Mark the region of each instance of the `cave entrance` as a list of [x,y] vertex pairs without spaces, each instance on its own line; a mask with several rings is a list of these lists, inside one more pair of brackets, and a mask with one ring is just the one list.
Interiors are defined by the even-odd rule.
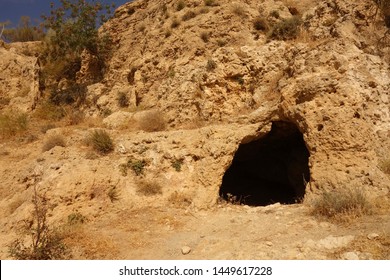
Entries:
[[301,202],[305,194],[306,182],[310,181],[310,171],[308,166],[309,152],[306,147],[302,134],[293,123],[281,121],[272,122],[271,132],[259,139],[245,144],[241,144],[236,152],[231,165],[224,174],[219,194],[224,199],[233,203],[239,203],[254,206],[263,206],[279,202],[283,204],[289,204]]

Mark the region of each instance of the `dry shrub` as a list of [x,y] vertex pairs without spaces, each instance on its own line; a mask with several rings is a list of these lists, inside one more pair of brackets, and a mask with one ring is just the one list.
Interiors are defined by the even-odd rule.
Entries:
[[191,19],[196,17],[198,15],[193,11],[187,11],[182,17],[182,19],[183,21],[187,21]]
[[34,116],[40,119],[44,120],[57,121],[63,118],[66,114],[65,109],[64,111],[63,107],[57,106],[54,104],[50,102],[44,102],[38,106],[34,112]]
[[212,71],[216,69],[217,67],[217,65],[215,61],[211,59],[210,58],[207,62],[206,66],[206,70],[208,71]]
[[323,217],[334,220],[339,221],[344,221],[351,217],[351,219],[355,218],[372,213],[372,204],[368,200],[364,192],[360,189],[355,187],[356,188],[349,188],[337,190],[329,191],[323,191],[317,199],[313,201],[313,205],[312,214],[316,216]]
[[169,196],[168,201],[169,203],[178,208],[185,208],[190,206],[192,202],[192,201],[189,195],[183,194],[185,193],[175,191]]
[[15,112],[9,112],[11,113],[0,114],[0,136],[4,138],[10,137],[22,132],[26,131],[28,126],[28,121],[27,114],[23,113]]
[[84,224],[87,220],[87,218],[79,212],[76,209],[76,211],[68,215],[67,220],[68,225],[73,226],[81,224]]
[[112,203],[120,199],[120,194],[117,188],[115,187],[117,186],[113,186],[108,190],[107,194],[109,198]]
[[200,33],[200,38],[206,43],[208,42],[210,37],[210,33],[205,31],[204,31]]
[[186,2],[182,0],[179,0],[178,4],[177,2],[176,10],[179,11],[185,8],[186,6]]
[[92,146],[94,150],[102,154],[107,154],[113,151],[114,150],[114,146],[113,141],[110,136],[106,131],[99,129],[98,130],[94,130],[90,135],[87,142]]
[[85,117],[84,113],[78,110],[70,109],[72,110],[67,111],[66,114],[66,124],[69,125],[77,125],[83,122],[83,121]]
[[166,121],[163,115],[160,111],[156,110],[153,110],[146,113],[140,118],[139,123],[140,129],[149,132],[163,131],[166,127]]
[[158,194],[162,194],[162,189],[161,185],[154,181],[144,180],[142,180],[138,182],[137,187],[137,193],[141,194],[145,196],[153,196]]
[[63,136],[61,135],[52,135],[54,136],[50,136],[45,142],[42,149],[44,153],[45,152],[48,151],[57,146],[64,147],[66,146],[65,140]]
[[216,0],[204,0],[204,5],[207,6],[217,6],[219,5]]
[[49,206],[47,198],[43,195],[38,194],[36,187],[34,187],[33,204],[34,208],[32,214],[32,223],[26,222],[26,232],[29,232],[31,242],[26,243],[24,238],[19,238],[13,241],[8,247],[10,256],[15,259],[20,260],[42,260],[65,259],[69,253],[63,242],[63,236],[56,230],[49,227],[47,220]]
[[273,26],[268,35],[268,38],[272,39],[281,40],[288,40],[296,38],[299,34],[301,22],[301,19],[297,16],[293,16],[293,17],[286,19],[284,19],[278,23]]
[[242,6],[238,4],[234,4],[231,8],[232,12],[236,15],[242,17],[246,17],[246,12],[243,6]]
[[258,31],[268,32],[269,30],[269,25],[267,20],[263,17],[257,16],[253,21],[253,27]]
[[129,99],[126,93],[122,92],[118,92],[117,98],[118,106],[122,108],[124,107],[128,107],[129,105]]
[[171,24],[171,28],[177,28],[180,24],[180,22],[177,18],[173,18]]

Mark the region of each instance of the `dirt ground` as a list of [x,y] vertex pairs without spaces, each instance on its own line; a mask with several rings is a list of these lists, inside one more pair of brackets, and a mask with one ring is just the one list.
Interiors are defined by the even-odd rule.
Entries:
[[223,203],[210,210],[193,212],[175,208],[160,208],[146,207],[133,210],[125,209],[110,213],[73,229],[66,242],[73,250],[73,258],[80,259],[190,259],[226,259],[230,260],[239,259],[366,259],[390,259],[390,220],[388,212],[368,217],[363,217],[349,222],[333,223],[319,220],[309,214],[309,207],[305,205],[284,205],[276,204],[263,207],[250,207]]

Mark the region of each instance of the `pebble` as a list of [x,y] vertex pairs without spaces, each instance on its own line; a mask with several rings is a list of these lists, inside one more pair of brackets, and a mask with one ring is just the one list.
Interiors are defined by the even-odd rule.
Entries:
[[342,258],[346,260],[359,260],[359,257],[357,253],[355,252],[347,252],[342,254]]
[[191,252],[191,248],[188,246],[183,246],[181,249],[182,254],[185,255],[189,254]]
[[266,244],[266,245],[271,247],[272,245],[273,247],[273,243],[271,241],[267,241]]
[[375,233],[371,233],[367,235],[367,237],[370,241],[371,240],[375,239],[379,237],[379,234]]

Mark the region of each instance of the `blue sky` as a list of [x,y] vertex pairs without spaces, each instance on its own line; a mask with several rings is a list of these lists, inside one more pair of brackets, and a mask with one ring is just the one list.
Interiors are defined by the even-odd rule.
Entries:
[[[59,7],[60,0],[0,0],[0,22],[11,21],[13,26],[17,25],[21,16],[29,16],[32,20],[36,19],[41,20],[40,16],[43,14],[49,15],[50,11],[50,3],[53,2],[55,7]],[[101,0],[102,3],[106,3],[108,4],[115,3],[116,7],[118,7],[123,4],[132,1],[128,0]],[[94,2],[90,1],[86,0],[89,2]]]

